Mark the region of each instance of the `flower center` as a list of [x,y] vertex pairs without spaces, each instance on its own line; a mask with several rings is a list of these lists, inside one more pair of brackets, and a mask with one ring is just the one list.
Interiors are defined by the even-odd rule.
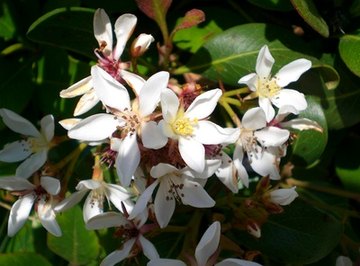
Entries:
[[48,142],[43,138],[41,137],[37,138],[33,137],[28,137],[27,140],[26,140],[32,153],[36,153],[43,150],[48,148],[49,146]]
[[171,127],[173,130],[177,135],[186,136],[190,136],[193,134],[194,128],[198,123],[198,120],[196,119],[190,120],[192,119],[186,118],[188,117],[180,116],[182,117],[178,117],[171,125]]
[[259,97],[268,98],[270,98],[277,94],[282,88],[276,83],[277,78],[276,76],[270,79],[265,77],[263,79],[259,79],[258,84],[258,90],[257,90]]
[[122,139],[125,138],[129,133],[131,137],[134,133],[135,134],[141,123],[141,120],[138,114],[134,112],[127,109],[125,109],[119,116],[125,123],[125,125],[119,127],[118,129],[121,130],[121,136],[120,136]]
[[[184,196],[184,194],[182,190],[184,186],[184,184],[182,183],[178,183],[174,182],[170,176],[167,177],[168,187],[170,189],[168,189],[166,197],[166,201],[174,200],[174,199],[179,203],[181,203]],[[175,172],[172,174],[176,176],[171,176],[176,178],[178,177]]]
[[244,149],[248,155],[250,162],[254,155],[255,157],[257,153],[259,148],[262,148],[258,144],[257,138],[254,135],[254,131],[250,129],[246,129],[244,127],[241,131],[240,138],[240,140]]

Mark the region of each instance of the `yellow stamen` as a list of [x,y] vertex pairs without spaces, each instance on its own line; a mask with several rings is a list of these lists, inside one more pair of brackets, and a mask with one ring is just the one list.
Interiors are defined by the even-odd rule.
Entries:
[[258,82],[258,87],[257,92],[260,98],[261,97],[266,98],[270,98],[277,94],[282,88],[276,83],[276,77],[274,77],[270,79],[268,78],[259,79]]

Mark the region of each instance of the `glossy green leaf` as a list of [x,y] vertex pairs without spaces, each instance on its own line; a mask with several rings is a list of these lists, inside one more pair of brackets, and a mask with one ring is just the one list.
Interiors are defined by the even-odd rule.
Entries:
[[329,28],[326,22],[321,16],[318,11],[314,1],[310,0],[291,0],[291,2],[296,10],[299,14],[305,21],[308,24],[317,32],[321,35],[325,37],[329,37]]
[[9,4],[4,0],[0,0],[1,13],[0,14],[0,37],[5,38],[3,39],[8,40],[14,37],[16,30],[14,20],[10,12],[9,8]]
[[336,173],[339,178],[346,189],[351,190],[356,192],[360,192],[360,163],[358,159],[358,152],[360,148],[360,139],[356,136],[347,137],[339,148],[336,158]]
[[25,253],[17,252],[19,253],[0,254],[0,265],[6,265],[27,266],[51,266],[50,262],[46,260],[43,256],[33,253]]
[[57,216],[57,220],[63,233],[61,237],[56,237],[50,234],[48,234],[47,244],[51,251],[70,262],[72,265],[84,265],[94,261],[97,257],[100,251],[97,237],[95,231],[86,230],[83,219],[82,210],[78,205],[69,210]]
[[341,37],[340,39],[339,48],[339,52],[342,59],[346,65],[355,75],[360,76],[360,57],[358,56],[353,56],[360,54],[360,31],[358,31],[353,34],[347,34]]
[[316,122],[322,128],[322,132],[312,129],[300,131],[296,132],[296,136],[294,141],[291,146],[292,150],[292,157],[291,161],[297,165],[309,165],[313,163],[320,158],[326,146],[328,138],[327,128],[327,124],[325,116],[321,106],[315,99],[311,97],[307,97],[308,106],[306,110],[300,112],[298,118],[306,118]]
[[246,246],[252,249],[258,250],[262,253],[270,257],[278,263],[283,263],[288,264],[295,263],[300,265],[312,263],[317,261],[329,254],[338,243],[343,232],[342,224],[331,215],[319,210],[297,198],[288,208],[287,206],[282,214],[272,215],[268,221],[262,225],[261,230],[262,235],[260,239],[256,239],[245,232],[239,232],[235,234],[236,239],[241,239]]
[[63,8],[56,9],[44,15],[35,21],[30,27],[27,34],[28,38],[35,42],[36,42],[62,48],[84,55],[90,58],[94,58],[93,51],[97,46],[96,40],[93,33],[93,18],[94,10],[85,8],[75,7]]
[[288,11],[293,10],[293,6],[291,5],[290,1],[286,0],[247,0],[251,3],[262,8],[270,10],[281,11]]

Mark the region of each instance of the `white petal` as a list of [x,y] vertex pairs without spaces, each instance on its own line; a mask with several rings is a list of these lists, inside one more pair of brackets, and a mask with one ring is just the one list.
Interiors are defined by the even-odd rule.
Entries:
[[221,165],[217,170],[215,174],[225,186],[229,189],[234,193],[238,193],[238,185],[236,173],[236,170],[232,160],[231,159],[225,152],[222,152],[222,157],[221,161],[222,161]]
[[20,140],[22,141],[17,141],[10,143],[6,144],[3,149],[3,150],[0,151],[0,161],[5,162],[16,162],[21,161],[30,156],[32,152],[31,147],[30,147],[28,142],[24,140]]
[[284,87],[290,83],[298,80],[301,75],[309,69],[310,69],[312,64],[310,60],[304,59],[298,59],[286,65],[280,69],[276,75],[277,79],[278,78],[276,83],[281,87]]
[[54,135],[55,126],[54,122],[54,118],[53,115],[47,115],[43,117],[40,122],[41,126],[41,132],[45,138],[47,142],[49,142],[53,139]]
[[254,131],[254,135],[258,141],[263,147],[274,146],[279,146],[283,144],[289,139],[290,133],[288,130],[279,128],[277,127],[267,127],[255,132]]
[[93,87],[92,84],[92,77],[90,76],[87,77],[79,81],[72,85],[68,88],[64,90],[60,91],[60,97],[65,98],[71,98],[87,93]]
[[150,121],[146,123],[143,123],[141,130],[141,132],[142,142],[145,148],[152,149],[159,149],[163,147],[167,144],[168,140],[168,137],[163,134],[162,126],[158,125],[155,121]]
[[215,253],[217,249],[219,244],[221,231],[221,227],[220,222],[216,221],[206,230],[199,242],[196,248],[195,253],[195,257],[197,262],[199,266],[205,266],[209,258]]
[[298,195],[299,194],[295,191],[296,187],[291,187],[293,188],[289,188],[277,189],[270,192],[271,197],[271,201],[278,204],[283,205],[289,205]]
[[83,210],[83,218],[86,224],[88,221],[88,220],[94,217],[103,213],[103,202],[101,202],[97,199],[92,197],[92,190],[87,197],[84,203]]
[[82,119],[78,118],[70,118],[68,119],[64,119],[59,121],[59,123],[64,129],[69,130],[79,123]]
[[169,81],[169,73],[165,71],[160,72],[156,73],[149,78],[145,83],[139,94],[139,113],[144,117],[150,114],[154,111],[160,100],[160,96],[162,92],[166,89]]
[[33,154],[27,159],[18,166],[16,170],[16,175],[19,176],[26,178],[30,177],[33,173],[40,169],[43,166],[47,159],[47,150],[43,150]]
[[138,240],[140,241],[143,251],[144,255],[150,260],[159,258],[159,255],[154,245],[148,240],[140,234]]
[[91,89],[80,98],[76,106],[73,114],[75,115],[73,116],[78,116],[83,114],[85,113],[94,107],[100,101],[94,89]]
[[31,190],[35,188],[35,186],[26,179],[22,177],[14,176],[9,176],[5,177],[1,177],[0,180],[0,188],[3,189],[11,191]]
[[336,260],[336,262],[335,266],[353,266],[353,264],[350,258],[345,256],[338,256]]
[[112,37],[113,31],[112,33],[112,28],[109,17],[103,9],[97,9],[95,12],[93,22],[94,34],[97,41],[98,41],[99,47],[102,47],[105,41],[106,45],[104,50],[105,54],[109,55],[113,48]]
[[251,73],[241,78],[238,82],[240,84],[244,83],[245,84],[248,86],[251,91],[255,91],[257,90],[258,80],[258,75],[255,73]]
[[122,202],[130,197],[130,194],[122,187],[118,185],[112,184],[107,184],[106,188],[107,192],[107,197],[108,195],[109,199],[119,211],[123,211],[122,210],[121,202]]
[[193,138],[197,141],[203,144],[209,144],[207,145],[216,144],[232,143],[234,142],[238,139],[240,131],[236,128],[225,128],[225,129],[210,121],[204,121],[206,120],[202,121],[199,121],[197,126],[194,131],[194,135]]
[[128,92],[126,88],[109,74],[98,66],[96,65],[91,68],[91,74],[93,79],[93,83],[94,89],[98,98],[102,101],[104,105],[114,108],[118,110],[124,110],[125,108],[130,109],[130,97]]
[[32,123],[26,119],[14,112],[10,110],[1,107],[0,111],[0,115],[2,118],[5,125],[13,131],[21,134],[27,136],[39,137],[40,133]]
[[250,164],[254,171],[262,176],[267,176],[269,175],[271,179],[275,179],[276,180],[280,179],[279,168],[278,163],[278,159],[276,155],[266,150],[262,152],[260,147],[258,147],[259,152],[257,153],[252,153],[250,159]]
[[182,199],[183,204],[192,206],[198,208],[209,208],[214,206],[215,205],[215,201],[211,198],[202,186],[198,183],[194,181],[185,178],[184,182],[184,186],[182,190],[182,191],[184,195]]
[[245,167],[244,166],[242,162],[243,160],[244,153],[242,145],[236,144],[233,156],[233,162],[237,172],[237,177],[241,180],[245,187],[248,187],[249,185],[249,177]]
[[46,200],[41,200],[39,201],[38,202],[37,209],[37,213],[41,223],[46,230],[55,236],[60,237],[62,234],[61,230],[56,220],[56,215],[50,203],[45,201]]
[[178,111],[179,105],[179,100],[177,96],[173,91],[169,89],[166,89],[162,91],[161,96],[161,107],[164,120],[169,123],[176,117]]
[[267,45],[264,45],[260,50],[257,58],[256,67],[256,73],[258,74],[259,78],[268,78],[271,72],[272,67],[275,61],[270,52]]
[[271,97],[271,101],[276,107],[280,108],[285,105],[290,105],[294,107],[298,111],[302,111],[306,109],[307,107],[307,102],[303,93],[301,93],[295,90],[289,89],[281,89],[278,94],[272,98]]
[[88,190],[84,189],[73,193],[68,197],[63,200],[55,206],[54,207],[54,211],[58,212],[62,212],[67,210],[71,208],[80,202],[85,195],[87,192],[88,194]]
[[302,131],[303,130],[315,130],[321,132],[323,132],[323,130],[321,126],[315,121],[305,118],[295,118],[297,119],[293,119],[286,122],[282,122],[281,125],[282,127],[286,128],[290,128]]
[[294,107],[290,105],[284,105],[279,108],[278,112],[275,118],[275,121],[280,122],[284,120],[288,115],[293,114],[298,115],[299,113],[299,111]]
[[96,230],[106,228],[124,226],[130,223],[128,221],[122,213],[112,212],[106,212],[93,217],[87,221],[86,226],[87,229]]
[[86,189],[87,190],[91,190],[99,188],[102,186],[102,183],[96,180],[90,179],[86,180],[83,180],[78,183],[76,187],[76,190],[82,190]]
[[141,194],[139,198],[138,198],[134,207],[130,213],[129,218],[130,220],[134,219],[145,210],[146,210],[147,204],[150,200],[154,190],[159,183],[158,179],[157,181],[156,179],[151,185],[147,187],[145,191]]
[[145,80],[140,76],[131,72],[125,70],[121,70],[121,78],[125,80],[128,85],[132,88],[137,96],[138,96],[144,84],[145,84]]
[[[271,102],[269,98],[267,98],[259,97],[258,101],[259,105],[265,113],[267,123],[268,122],[269,122],[273,119],[275,115],[275,111],[271,103],[273,102],[274,104],[274,100],[272,99],[271,98]],[[280,90],[283,91],[284,89]]]
[[266,121],[265,114],[262,108],[256,107],[257,108],[252,108],[247,111],[246,112],[243,117],[242,120],[242,125],[245,129],[256,130],[262,128],[266,126]]
[[147,264],[147,266],[185,266],[187,265],[183,262],[179,260],[171,259],[156,259],[149,261]]
[[131,238],[123,244],[122,249],[118,250],[116,250],[111,253],[101,262],[100,266],[112,266],[120,262],[128,257],[135,242],[136,238]]
[[80,140],[85,141],[99,141],[111,137],[112,133],[117,129],[115,128],[119,125],[119,121],[115,119],[114,115],[108,114],[96,114],[82,120],[68,131],[68,136],[71,138]]
[[168,193],[169,188],[168,183],[167,185],[166,180],[160,182],[160,185],[155,198],[154,205],[155,215],[160,227],[163,228],[167,226],[174,212],[176,204],[174,198],[170,198],[168,197],[169,191]]
[[52,195],[57,195],[60,191],[61,187],[60,186],[60,182],[59,180],[49,176],[42,176],[40,180],[41,185],[46,191],[47,192]]
[[197,96],[191,104],[186,111],[186,117],[190,118],[191,119],[203,119],[207,117],[212,113],[216,106],[218,101],[222,95],[222,91],[219,89],[215,89],[208,91]]
[[140,160],[140,153],[137,141],[136,134],[129,136],[128,134],[120,144],[117,157],[115,162],[116,168],[118,174],[122,185],[126,187],[130,185],[131,179],[135,172],[135,171],[139,164]]
[[117,60],[119,59],[125,47],[126,43],[131,35],[136,25],[137,21],[137,17],[131,14],[123,14],[116,20],[114,28],[115,34],[117,41],[116,46],[114,50],[114,59]]
[[150,171],[150,175],[155,178],[159,178],[166,175],[167,174],[175,172],[175,173],[179,172],[178,168],[172,165],[164,163],[160,163],[155,166],[152,167]]
[[205,165],[205,150],[203,145],[192,138],[185,138],[181,137],[178,144],[179,150],[180,153],[182,158],[189,167],[195,171],[200,173],[204,171]]
[[226,259],[220,262],[215,264],[215,266],[260,266],[262,265],[255,262],[245,260],[237,259],[229,258],[231,259]]
[[27,194],[16,201],[13,205],[10,212],[8,223],[8,236],[12,237],[13,236],[18,232],[25,223],[28,217],[34,202],[35,198],[33,194]]

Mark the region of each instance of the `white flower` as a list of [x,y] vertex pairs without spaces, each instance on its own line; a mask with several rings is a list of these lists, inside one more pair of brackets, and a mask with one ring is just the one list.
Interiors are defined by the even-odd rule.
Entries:
[[239,177],[243,182],[245,186],[248,186],[248,177],[245,169],[242,163],[244,155],[244,152],[246,152],[251,166],[253,170],[262,176],[266,176],[269,175],[271,179],[280,179],[278,166],[279,162],[278,162],[281,152],[284,148],[283,145],[288,139],[290,134],[288,130],[271,126],[267,126],[264,110],[258,107],[247,110],[243,117],[240,129],[240,137],[236,143],[233,158],[234,163],[239,175],[244,175]]
[[43,226],[47,231],[56,236],[61,236],[62,234],[59,226],[55,219],[53,196],[56,196],[60,191],[60,181],[54,178],[47,176],[41,176],[40,183],[37,187],[26,179],[16,176],[10,176],[8,177],[0,178],[0,188],[11,191],[15,194],[20,196],[18,200],[13,205],[10,212],[8,224],[8,236],[14,236],[22,227],[28,218],[33,205],[35,204],[35,210]]
[[0,151],[0,161],[7,162],[14,162],[23,161],[18,167],[16,171],[16,176],[20,176],[25,178],[29,177],[43,166],[47,159],[48,150],[51,148],[52,144],[51,142],[54,136],[54,119],[52,115],[48,115],[42,118],[40,122],[41,127],[40,131],[29,121],[10,110],[3,108],[0,111],[0,115],[2,118],[4,123],[12,130],[25,136],[25,139],[13,142],[5,145],[3,150]]
[[338,256],[336,260],[335,266],[352,266],[354,265],[350,258],[345,256]]
[[298,193],[295,191],[296,187],[291,187],[293,188],[285,188],[272,190],[270,193],[270,201],[277,204],[282,205],[289,205],[297,196],[298,198]]
[[114,227],[118,227],[118,233],[115,235],[122,237],[124,242],[121,249],[116,250],[111,253],[102,261],[100,265],[103,266],[114,265],[123,260],[127,258],[132,253],[132,249],[136,246],[141,249],[146,257],[150,259],[156,259],[160,257],[154,245],[150,241],[146,239],[143,235],[155,227],[151,224],[145,224],[147,216],[143,217],[140,219],[135,219],[131,220],[126,218],[123,213],[108,212],[106,213],[100,214],[90,219],[86,225],[87,229],[98,229]]
[[77,192],[74,193],[69,197],[65,199],[54,207],[57,212],[64,211],[72,207],[81,201],[85,194],[89,193],[85,201],[83,209],[83,217],[85,222],[97,215],[104,212],[104,202],[111,202],[118,210],[122,211],[121,203],[129,199],[130,195],[123,187],[115,184],[109,184],[103,181],[90,179],[80,181],[76,188]]
[[196,179],[193,172],[187,167],[179,169],[169,164],[161,163],[153,167],[150,172],[151,176],[156,179],[139,197],[133,210],[130,214],[130,218],[136,217],[139,213],[143,212],[153,193],[156,187],[159,185],[159,187],[156,194],[154,203],[155,215],[160,226],[162,228],[166,227],[170,220],[175,210],[176,202],[199,208],[208,208],[214,206],[215,202],[207,193],[200,182],[213,174],[218,166],[217,161],[215,164],[208,167],[208,169],[201,174],[197,174]]
[[[260,264],[254,262],[238,259],[226,259],[220,262],[216,263],[217,257],[218,256],[217,252],[220,240],[221,232],[221,226],[219,222],[215,221],[205,232],[199,242],[195,250],[195,254],[194,258],[191,258],[191,265],[202,266],[210,265],[221,266],[260,266]],[[148,262],[147,266],[186,266],[186,264],[180,260],[170,259],[160,259],[154,259]]]
[[168,83],[170,73],[162,71],[151,76],[147,81],[142,84],[141,88],[137,88],[138,96],[131,107],[130,97],[128,92],[125,87],[118,82],[102,69],[94,65],[92,72],[95,90],[101,91],[98,95],[107,108],[113,114],[96,114],[82,120],[74,126],[68,131],[68,137],[84,141],[98,141],[110,138],[115,131],[119,130],[121,135],[121,140],[117,147],[118,156],[115,163],[117,171],[123,186],[128,186],[135,171],[140,161],[140,153],[137,140],[137,135],[141,138],[143,145],[147,148],[157,149],[163,146],[162,138],[156,136],[161,134],[160,130],[157,126],[156,122],[150,121],[149,117],[153,112],[159,103],[161,91],[165,89]]
[[205,153],[204,144],[211,144],[230,143],[234,141],[230,136],[236,131],[230,127],[225,129],[206,119],[214,110],[218,101],[222,94],[221,89],[213,89],[202,94],[195,98],[191,104],[186,110],[181,106],[178,98],[172,90],[165,90],[161,95],[161,103],[163,118],[159,123],[162,128],[165,138],[170,138],[178,141],[178,147],[182,158],[189,167],[199,173],[203,172],[205,165]]
[[290,83],[298,80],[301,75],[311,67],[311,61],[304,59],[298,59],[282,67],[275,76],[271,77],[271,70],[275,61],[266,45],[264,45],[259,52],[256,64],[256,73],[252,73],[240,78],[239,83],[245,83],[253,93],[247,98],[252,98],[259,97],[259,105],[264,111],[268,122],[274,117],[275,111],[272,104],[279,108],[285,105],[291,105],[299,111],[305,110],[307,107],[307,103],[303,94],[295,90],[283,88]]
[[[98,58],[98,65],[119,81],[120,81],[127,76],[130,76],[124,80],[140,78],[140,77],[123,69],[127,68],[127,64],[122,63],[120,59],[126,44],[133,31],[137,21],[136,15],[128,14],[122,14],[116,21],[114,31],[116,39],[116,45],[113,45],[113,31],[109,17],[103,9],[97,9],[94,15],[93,25],[94,27],[94,35],[100,47],[94,51]],[[71,98],[82,95],[74,111],[74,115],[77,116],[87,112],[99,102],[99,97],[93,88],[93,76],[89,76],[74,84],[68,88],[60,92],[60,96],[64,98]]]

